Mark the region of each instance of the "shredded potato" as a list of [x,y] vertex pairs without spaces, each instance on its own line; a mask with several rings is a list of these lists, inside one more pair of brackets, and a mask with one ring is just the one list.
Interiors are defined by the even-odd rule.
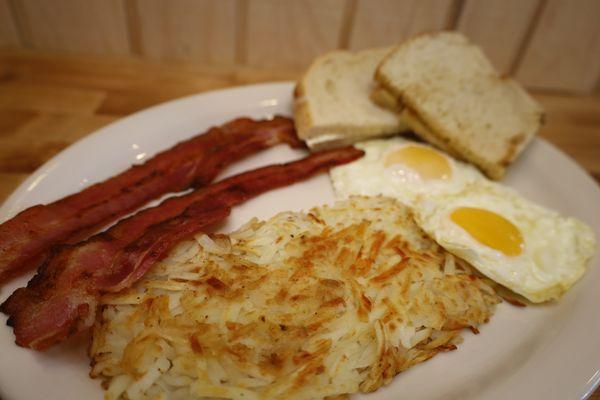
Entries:
[[125,292],[104,297],[101,314],[95,326],[90,351],[93,362],[91,375],[102,379],[106,388],[106,399],[317,399],[359,392],[371,392],[390,382],[398,373],[443,351],[456,349],[462,328],[476,328],[490,318],[499,299],[493,288],[432,241],[416,226],[409,211],[397,201],[386,198],[355,197],[346,201],[314,209],[307,213],[282,213],[265,222],[254,220],[229,235],[199,235],[194,240],[181,243],[164,261],[154,267],[136,286]]

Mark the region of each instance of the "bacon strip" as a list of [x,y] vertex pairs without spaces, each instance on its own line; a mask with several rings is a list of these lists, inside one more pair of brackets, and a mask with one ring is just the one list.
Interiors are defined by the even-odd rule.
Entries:
[[351,147],[311,155],[302,160],[280,165],[269,166],[235,176],[183,196],[168,199],[159,206],[145,210],[119,223],[104,233],[95,236],[77,246],[66,246],[47,262],[25,288],[18,289],[0,308],[5,313],[10,316],[8,324],[13,326],[17,345],[40,350],[45,349],[65,339],[71,335],[88,329],[93,323],[99,297],[105,292],[116,292],[131,286],[144,275],[149,268],[164,257],[173,245],[226,216],[230,208],[265,191],[299,181],[331,167],[351,161],[361,156],[363,152]]
[[27,209],[0,225],[0,283],[38,266],[47,256],[52,246],[63,243],[76,243],[101,228],[148,202],[166,193],[180,191],[192,186],[196,187],[210,183],[227,165],[257,151],[281,143],[287,143],[295,147],[301,146],[295,134],[292,120],[281,116],[270,120],[255,121],[247,118],[239,118],[220,127],[211,128],[205,133],[181,143],[157,155],[141,165],[132,167],[126,171],[82,191],[46,205],[38,205]]

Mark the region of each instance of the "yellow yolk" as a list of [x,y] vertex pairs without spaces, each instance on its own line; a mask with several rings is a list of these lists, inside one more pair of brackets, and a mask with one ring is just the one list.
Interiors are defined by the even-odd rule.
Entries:
[[425,180],[431,180],[436,179],[441,180],[445,180],[451,177],[452,170],[447,158],[438,152],[427,147],[419,146],[409,145],[388,154],[384,162],[386,167],[396,164],[401,164],[406,166],[418,173],[421,178]]
[[450,217],[452,221],[460,226],[472,236],[478,242],[501,252],[508,256],[516,256],[522,253],[524,242],[522,235],[518,228],[508,220],[501,216],[493,212],[483,209],[467,207],[462,207],[453,211]]

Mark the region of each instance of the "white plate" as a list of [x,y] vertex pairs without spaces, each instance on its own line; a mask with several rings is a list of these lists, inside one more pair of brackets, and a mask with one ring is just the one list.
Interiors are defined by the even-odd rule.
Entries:
[[[368,399],[501,399],[513,398],[560,399],[579,399],[588,396],[600,379],[600,320],[597,313],[600,300],[600,261],[597,254],[583,279],[557,303],[520,309],[502,303],[489,324],[482,327],[480,336],[464,332],[465,341],[457,351],[442,354],[401,374],[387,387],[372,394],[356,397]],[[251,86],[192,96],[146,110],[104,128],[66,149],[39,169],[16,190],[0,209],[0,221],[29,206],[54,200],[114,174],[209,127],[239,116],[264,117],[278,113],[290,115],[292,83],[278,83]],[[5,400],[40,399],[102,399],[99,382],[90,379],[84,339],[55,348],[45,353],[39,353],[14,346],[12,331],[4,325],[6,318],[3,314],[0,321],[0,397]],[[524,196],[583,220],[592,226],[597,235],[600,231],[600,191],[594,181],[575,163],[545,141],[537,139],[510,171],[505,183],[518,189]],[[327,176],[323,174],[301,183],[267,193],[236,208],[225,229],[234,229],[253,216],[266,218],[280,211],[305,209],[334,200]],[[304,153],[279,146],[237,164],[226,171],[225,175],[267,164],[301,157]],[[4,300],[17,286],[26,283],[26,278],[0,289],[0,300]]]

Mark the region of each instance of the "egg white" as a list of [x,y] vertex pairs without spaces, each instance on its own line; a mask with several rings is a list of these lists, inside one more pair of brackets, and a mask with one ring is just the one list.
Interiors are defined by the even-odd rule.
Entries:
[[[422,229],[426,232],[445,249],[468,262],[489,278],[534,302],[541,302],[558,298],[576,282],[585,272],[587,261],[594,255],[596,243],[594,234],[589,227],[577,219],[562,217],[558,213],[535,204],[522,198],[513,190],[492,182],[484,181],[471,185],[459,193],[449,196],[422,196],[419,200],[419,206],[414,208],[415,218]],[[461,227],[450,220],[450,214],[459,207],[473,207],[489,210],[505,218],[518,228],[522,235],[524,244],[521,254],[517,256],[508,256],[501,252],[480,243]]]
[[336,197],[344,199],[352,195],[362,195],[369,196],[382,195],[392,197],[412,207],[419,196],[424,194],[447,195],[459,192],[466,186],[474,181],[485,179],[479,171],[470,165],[457,161],[443,153],[438,151],[449,163],[452,172],[448,179],[422,179],[417,172],[406,166],[397,163],[387,167],[384,164],[387,155],[405,146],[412,145],[424,146],[433,149],[431,146],[400,138],[393,138],[384,140],[375,140],[359,143],[355,146],[365,151],[365,155],[356,161],[334,168],[330,171]]

